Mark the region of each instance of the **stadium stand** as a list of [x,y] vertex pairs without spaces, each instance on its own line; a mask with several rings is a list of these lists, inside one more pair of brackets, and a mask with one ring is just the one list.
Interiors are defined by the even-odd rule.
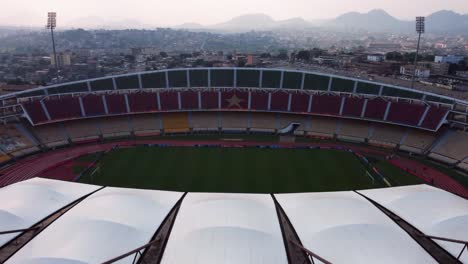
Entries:
[[97,140],[101,134],[99,127],[99,123],[103,122],[103,119],[95,118],[90,119],[85,119],[65,122],[63,123],[68,136],[70,137],[73,142],[83,142]]
[[138,115],[135,115],[131,116],[131,124],[134,132],[136,136],[144,136],[159,135],[161,131],[161,122],[160,118],[158,114],[142,114]]
[[374,124],[371,128],[371,134],[369,142],[370,144],[383,147],[392,147],[392,148],[396,146],[400,143],[402,139],[405,134],[406,130],[405,128],[394,125]]
[[460,162],[457,166],[458,168],[466,172],[468,172],[468,161],[464,161],[466,162]]
[[251,110],[259,110],[266,111],[268,110],[268,106],[269,98],[268,93],[264,92],[252,91],[251,94]]
[[248,117],[247,113],[243,113],[241,112],[237,113],[229,112],[223,112],[220,114],[221,120],[221,127],[223,131],[246,131],[248,126]]
[[280,91],[278,92],[271,93],[271,103],[270,110],[273,111],[277,111],[284,112],[288,111],[289,97],[289,93],[285,93],[285,92]]
[[280,114],[279,116],[278,114],[279,124],[279,128],[284,128],[292,123],[299,123],[300,125],[295,132],[296,135],[304,135],[308,127],[310,127],[310,118],[307,116],[302,115],[286,114]]
[[219,93],[216,91],[206,91],[201,93],[202,103],[202,108],[206,110],[219,109],[219,101],[218,103]]
[[339,115],[341,104],[341,97],[337,96],[329,95],[313,95],[311,110],[312,113],[330,115]]
[[189,122],[187,113],[164,113],[166,114],[162,114],[163,125],[163,129],[165,133],[182,133],[189,132],[190,130]]
[[387,101],[384,100],[380,98],[376,98],[374,99],[368,99],[364,116],[366,118],[372,119],[383,120],[384,118],[387,107]]
[[413,103],[399,102],[392,102],[390,109],[388,114],[387,121],[395,123],[407,124],[408,125],[417,126],[426,108],[426,105]]
[[[431,154],[433,158],[440,159],[444,159],[441,161],[447,161],[451,163],[457,161],[464,160],[467,156],[468,142],[467,138],[468,134],[467,132],[459,131],[448,131],[447,133],[438,145],[434,147]],[[443,157],[449,158],[446,160]]]
[[109,114],[121,114],[128,113],[124,94],[110,94],[105,96],[107,108]]
[[363,121],[342,119],[338,121],[339,123],[338,127],[337,136],[340,139],[349,141],[362,142],[369,138],[369,130],[370,126],[369,122]]
[[251,131],[260,132],[271,132],[271,133],[276,131],[276,129],[279,129],[278,124],[277,115],[273,114],[261,113],[250,113],[249,116],[250,125],[250,129]]
[[447,115],[448,111],[448,109],[443,107],[438,107],[434,105],[431,105],[421,125],[421,127],[431,129],[437,129],[439,124],[443,121],[443,118]]
[[233,92],[223,92],[221,95],[221,105],[222,109],[248,109],[248,100],[249,95],[248,92],[244,91],[237,91]]
[[107,117],[104,122],[99,122],[98,126],[104,138],[112,137],[116,137],[129,136],[131,132],[130,121],[128,116],[121,116],[123,117],[117,116],[119,117]]
[[293,112],[304,113],[308,112],[309,103],[310,99],[310,95],[303,93],[294,93],[292,94],[291,103],[291,111]]
[[19,156],[31,153],[40,150],[36,146],[32,139],[28,138],[23,132],[18,129],[19,124],[15,124],[11,123],[13,124],[0,125],[0,149],[7,154],[11,154],[15,156]]
[[185,91],[180,93],[181,95],[181,103],[182,109],[187,110],[195,110],[199,109],[199,99],[198,94],[200,93],[193,91]]
[[140,92],[138,93],[132,93],[128,94],[128,100],[129,104],[130,112],[134,113],[151,112],[156,111],[157,109],[157,100],[156,93]]
[[9,157],[9,156],[2,152],[0,152],[0,164],[4,163],[10,160],[12,159]]
[[408,129],[408,133],[401,143],[400,149],[411,152],[416,153],[424,153],[425,150],[432,146],[437,137],[437,133],[417,130]]
[[362,112],[365,100],[366,99],[361,98],[351,97],[345,97],[345,102],[344,102],[342,115],[344,116],[357,117],[361,117]]
[[48,124],[34,127],[34,131],[35,133],[41,142],[47,146],[52,148],[65,145],[68,144],[68,137],[66,133],[66,131],[62,123],[51,123],[53,124]]
[[97,95],[89,94],[82,97],[83,106],[87,117],[91,117],[96,116],[103,115],[105,114],[105,110],[103,100],[103,96],[101,95]]
[[159,94],[161,110],[164,111],[179,110],[179,106],[178,93],[173,91],[165,91],[163,92],[159,92]]
[[27,113],[30,118],[31,118],[32,122],[36,124],[49,121],[48,120],[48,118],[46,114],[43,109],[40,101],[35,101],[31,102],[28,102],[23,104],[23,106]]
[[69,119],[78,118],[82,117],[81,109],[78,97],[62,97],[62,98],[46,100],[43,101],[52,120],[64,120]]
[[219,116],[218,112],[192,112],[190,116],[190,126],[193,130],[194,131],[217,131],[219,127]]
[[335,136],[337,125],[337,119],[325,117],[316,116],[312,116],[311,118],[310,125],[309,129],[307,131],[307,135],[330,138]]

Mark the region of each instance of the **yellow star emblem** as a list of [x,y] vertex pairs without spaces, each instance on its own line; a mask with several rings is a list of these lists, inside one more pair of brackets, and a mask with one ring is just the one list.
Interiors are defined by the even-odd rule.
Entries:
[[245,100],[244,99],[240,99],[235,93],[231,98],[225,100],[230,104],[228,104],[228,108],[234,107],[235,106],[239,108],[242,108],[240,104],[241,103]]

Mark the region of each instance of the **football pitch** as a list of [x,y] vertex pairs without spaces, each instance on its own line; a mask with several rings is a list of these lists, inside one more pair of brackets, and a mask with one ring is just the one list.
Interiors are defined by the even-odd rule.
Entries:
[[[324,149],[269,149],[247,148],[221,148],[169,147],[165,148],[140,146],[126,149],[117,149],[105,155],[96,166],[81,177],[80,182],[109,186],[195,192],[269,193],[337,191],[385,187],[384,183],[367,173],[367,169],[354,154],[345,151]],[[422,181],[395,168],[391,168],[391,175],[384,174],[396,185],[416,184]]]

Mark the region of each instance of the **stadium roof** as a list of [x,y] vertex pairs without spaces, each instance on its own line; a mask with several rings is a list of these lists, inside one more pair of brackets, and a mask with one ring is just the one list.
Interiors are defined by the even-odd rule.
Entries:
[[[428,185],[417,185],[415,186],[408,186],[391,188],[359,191],[364,195],[390,210],[414,226],[427,235],[452,239],[468,240],[468,200],[459,197],[455,195]],[[457,258],[464,245],[450,242],[446,242],[438,240],[433,240]],[[460,259],[463,263],[468,263],[468,254],[465,252]]]
[[[124,74],[70,82],[35,88],[0,96],[0,100],[17,97],[43,96],[47,95],[123,89],[170,88],[204,88],[208,87],[241,88],[302,89],[304,85],[308,85],[309,80],[319,80],[325,86],[317,89],[327,91],[329,80],[337,80],[337,89],[331,88],[330,92],[349,92],[355,94],[365,94],[391,96],[428,101],[452,104],[456,102],[466,105],[467,101],[433,93],[389,84],[344,76],[311,71],[275,68],[244,68],[222,67],[214,67],[212,68],[183,68],[167,69]],[[353,89],[354,83],[364,87],[362,91]],[[377,93],[369,93],[368,88],[375,85]],[[378,91],[381,86],[386,88],[382,95]],[[264,77],[260,72],[267,72]],[[349,85],[349,89],[343,88]]]
[[[7,227],[13,223],[22,228],[54,218],[53,222],[28,241],[6,240],[6,246],[0,249],[0,255],[8,263],[26,263],[30,264],[59,263],[79,264],[86,263],[100,263],[122,256],[118,263],[130,263],[141,256],[135,253],[134,249],[145,248],[144,261],[155,260],[165,264],[182,263],[269,263],[286,263],[301,251],[291,247],[291,243],[299,243],[312,252],[332,263],[436,263],[432,257],[439,259],[433,250],[420,242],[409,229],[394,221],[388,210],[401,217],[425,234],[464,240],[468,237],[468,203],[465,199],[426,185],[369,190],[360,192],[389,209],[384,209],[355,192],[343,192],[284,194],[274,195],[283,209],[278,211],[273,196],[263,194],[190,193],[184,196],[179,192],[127,189],[88,185],[36,178],[0,189],[1,209],[0,226]],[[83,196],[91,193],[57,218],[47,217]],[[456,256],[460,251],[462,246],[435,241]],[[444,256],[454,260],[448,253],[440,249]],[[462,261],[467,263],[467,251],[462,256]],[[149,248],[145,247],[149,241],[157,241]],[[14,247],[16,242],[21,242],[12,252],[8,247]],[[23,219],[30,221],[27,225],[23,225]],[[439,247],[427,239],[431,246]],[[294,238],[296,232],[299,239]]]
[[264,194],[223,194],[191,193],[186,196],[178,214],[161,263],[165,264],[186,263],[214,264],[223,263],[240,263],[247,264],[270,263],[287,263],[287,257],[280,227],[274,203],[270,195]]
[[354,192],[347,192],[312,193],[292,194],[279,194],[275,196],[295,228],[304,247],[333,263],[413,263],[437,263],[434,259],[394,222],[364,198]]
[[[38,178],[34,178],[29,180],[10,185],[0,189],[0,231],[10,231],[30,228],[45,218],[86,195],[100,188],[100,186],[81,184]],[[4,245],[20,233],[11,233],[0,236],[0,247]]]
[[[77,205],[33,239],[15,255],[6,262],[9,263],[68,263],[72,264],[83,263],[101,263],[132,250],[137,247],[148,243],[168,213],[181,197],[183,193],[158,191],[115,188],[107,187],[93,194]],[[119,261],[119,263],[132,263],[134,255]]]

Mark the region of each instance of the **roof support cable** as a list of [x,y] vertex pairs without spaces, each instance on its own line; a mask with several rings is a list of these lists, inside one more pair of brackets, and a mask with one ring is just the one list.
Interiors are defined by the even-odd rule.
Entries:
[[463,254],[465,250],[468,251],[468,241],[453,239],[441,237],[434,236],[422,234],[419,235],[433,240],[437,240],[454,243],[458,244],[462,244],[464,245],[457,257],[457,260],[460,260],[460,258]]
[[35,227],[23,229],[10,230],[4,231],[0,231],[0,235],[2,235],[14,233],[20,233],[36,230],[42,228],[41,226],[37,226]]
[[328,261],[304,247],[297,243],[297,242],[290,240],[291,243],[306,253],[310,258],[313,264],[315,263],[314,260],[314,258],[325,264],[333,264],[332,262]]
[[[156,239],[142,246],[135,249],[124,254],[107,261],[106,261],[101,264],[110,264],[114,263],[118,261],[134,254],[135,254],[133,259],[132,264],[136,264],[139,259],[138,256],[140,257],[143,255],[142,252],[144,250],[150,246],[152,245],[160,242],[160,239]],[[141,261],[144,261],[142,258]]]

